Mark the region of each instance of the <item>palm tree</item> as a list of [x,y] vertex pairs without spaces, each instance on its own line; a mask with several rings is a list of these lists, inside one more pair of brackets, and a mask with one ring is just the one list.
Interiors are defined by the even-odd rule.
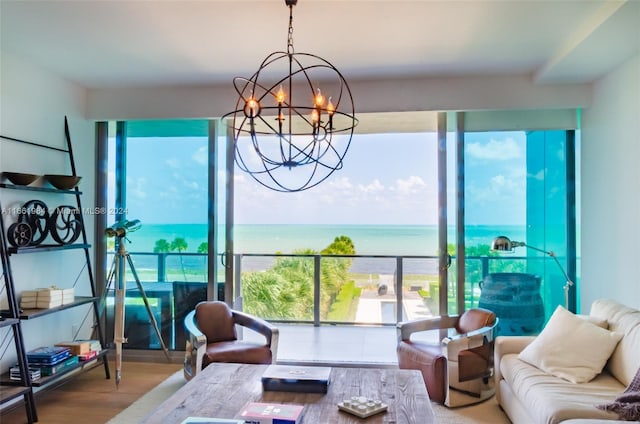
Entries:
[[208,242],[203,242],[198,246],[197,251],[197,253],[205,255],[203,257],[203,277],[204,281],[206,281],[207,269],[206,270],[208,247]]
[[[177,237],[171,242],[170,249],[172,251],[177,251],[181,253],[187,250],[188,245],[185,239],[181,237]],[[181,267],[184,279],[184,281],[187,281],[187,278],[184,266],[183,257],[182,255],[179,255]]]
[[158,239],[160,240],[156,240],[155,245],[153,251],[155,253],[167,253],[171,250],[171,246],[166,239]]

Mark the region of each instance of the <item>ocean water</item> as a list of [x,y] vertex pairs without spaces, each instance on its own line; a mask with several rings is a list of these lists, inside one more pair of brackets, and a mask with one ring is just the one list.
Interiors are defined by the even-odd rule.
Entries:
[[[438,234],[437,226],[409,225],[236,225],[234,237],[234,254],[257,254],[292,253],[303,248],[320,251],[328,246],[338,236],[346,236],[352,239],[357,255],[378,256],[429,256],[429,259],[405,259],[403,269],[406,274],[437,274]],[[207,241],[207,226],[203,224],[178,224],[144,225],[138,230],[128,235],[130,242],[127,247],[135,261],[138,271],[149,272],[157,268],[156,256],[135,255],[139,252],[152,252],[157,240],[164,239],[169,243],[177,237],[183,238],[187,244],[186,252],[196,253],[199,246]],[[505,235],[516,240],[525,240],[525,226],[473,226],[466,229],[467,246],[488,245],[497,235]],[[396,268],[395,258],[355,258],[352,263],[351,272],[362,273],[393,274]],[[184,256],[180,262],[174,257],[167,259],[167,272],[183,267],[187,272],[205,275],[206,263],[204,257]],[[242,264],[242,270],[261,270],[269,268],[274,259],[270,257],[244,257]],[[449,228],[448,239],[450,244],[455,243],[455,228]],[[224,251],[221,243],[218,251]]]
[[[354,243],[358,255],[438,255],[438,226],[424,225],[240,225],[236,225],[234,236],[234,253],[251,253],[272,254],[277,252],[290,253],[298,249],[311,249],[319,251],[328,246],[338,236],[348,236]],[[207,224],[143,224],[140,229],[128,235],[130,242],[128,249],[132,252],[152,252],[157,240],[164,239],[169,242],[178,237],[185,239],[187,246],[186,252],[197,252],[198,247],[207,241]],[[471,226],[466,229],[466,246],[487,245],[498,235],[505,235],[516,240],[524,240],[526,233],[525,226]],[[455,228],[448,228],[448,239],[450,244],[455,243]],[[223,250],[223,240],[219,245],[219,251]],[[220,226],[220,234],[225,230]]]

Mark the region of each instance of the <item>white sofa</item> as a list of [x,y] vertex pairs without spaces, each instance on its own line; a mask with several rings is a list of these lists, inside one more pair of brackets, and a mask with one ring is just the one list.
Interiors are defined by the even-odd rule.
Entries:
[[518,354],[535,339],[535,336],[498,336],[495,345],[495,358],[496,397],[499,404],[514,424],[553,424],[561,422],[568,424],[593,424],[602,422],[609,423],[618,419],[616,414],[598,409],[594,405],[612,402],[627,387],[640,367],[640,311],[623,305],[613,300],[602,299],[593,302],[589,316],[593,320],[606,320],[609,330],[623,334],[601,373],[592,380],[584,383],[573,383],[547,373],[536,367],[518,358]]

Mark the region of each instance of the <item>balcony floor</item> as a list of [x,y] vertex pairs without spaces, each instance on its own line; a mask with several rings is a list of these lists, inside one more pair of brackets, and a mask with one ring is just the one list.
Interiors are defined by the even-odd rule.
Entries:
[[[392,326],[354,326],[324,325],[317,327],[310,325],[284,324],[275,324],[279,330],[278,363],[287,364],[298,364],[360,366],[393,367],[397,366],[396,347],[396,329]],[[244,330],[244,338],[248,340],[257,340],[258,335],[250,331]]]

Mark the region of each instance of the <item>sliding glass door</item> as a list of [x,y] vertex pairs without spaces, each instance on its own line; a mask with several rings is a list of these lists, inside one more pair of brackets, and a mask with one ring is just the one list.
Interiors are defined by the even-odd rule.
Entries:
[[[567,285],[567,277],[576,282],[577,235],[575,203],[575,132],[569,118],[565,129],[543,129],[544,125],[529,118],[529,123],[534,129],[512,130],[508,122],[503,122],[503,130],[471,130],[485,117],[472,117],[460,145],[464,152],[462,167],[464,175],[465,289],[467,305],[480,306],[494,310],[502,320],[500,334],[533,334],[539,331],[558,304],[575,311],[575,287]],[[492,240],[500,236],[507,237],[513,245],[510,252],[491,251]]]

